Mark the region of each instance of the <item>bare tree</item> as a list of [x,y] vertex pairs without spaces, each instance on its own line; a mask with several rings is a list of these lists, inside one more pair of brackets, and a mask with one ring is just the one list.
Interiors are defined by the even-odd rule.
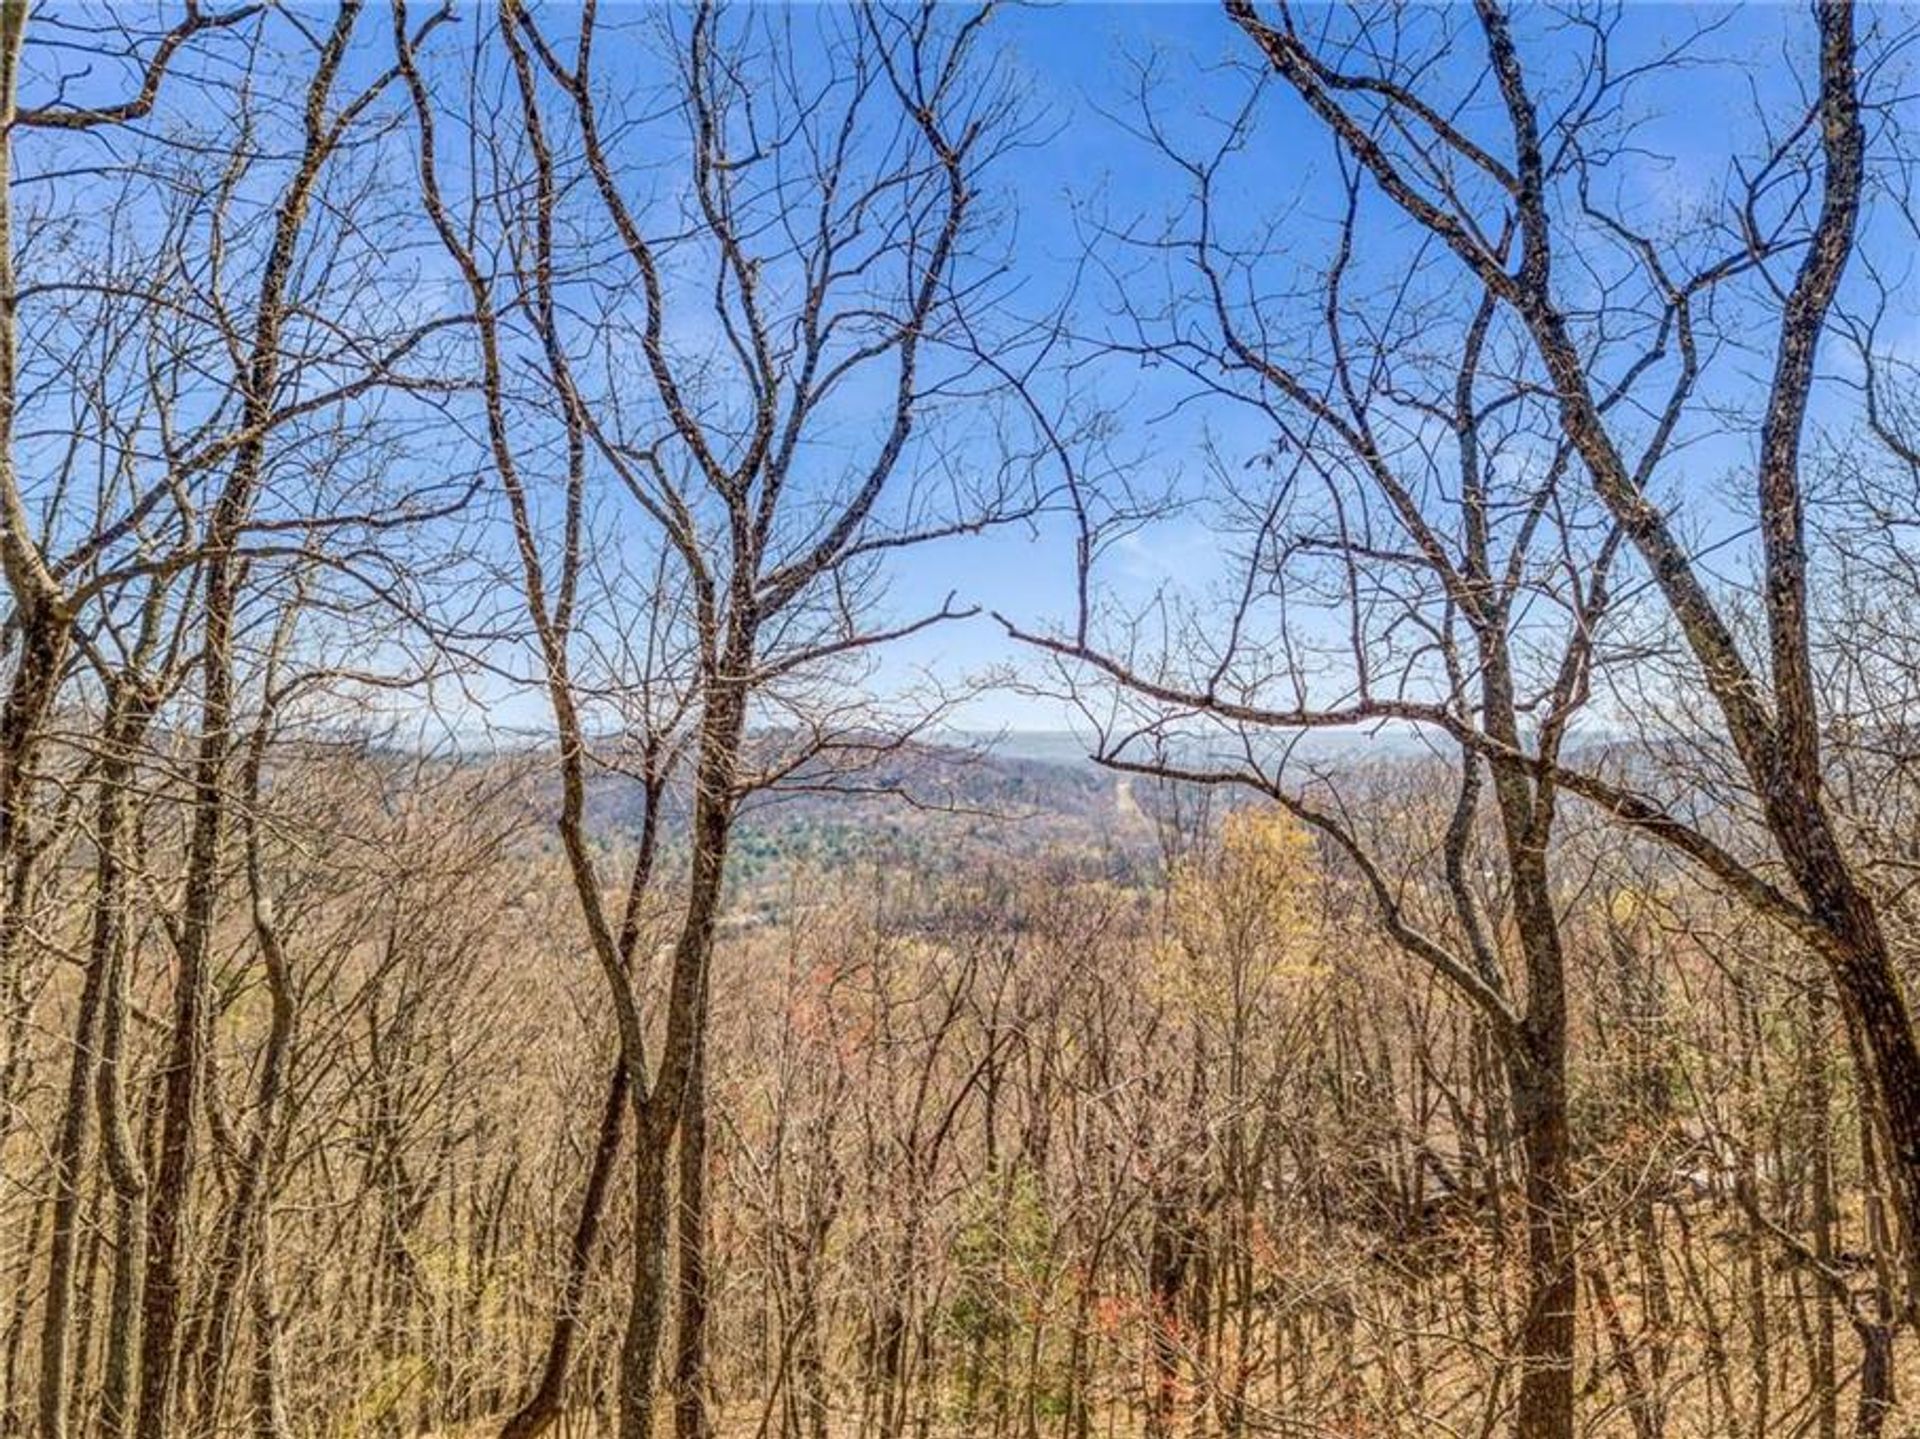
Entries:
[[[1862,1035],[1885,1115],[1906,1228],[1920,1226],[1920,1050],[1878,908],[1840,834],[1824,790],[1821,699],[1815,684],[1804,460],[1820,345],[1859,245],[1879,53],[1863,50],[1853,4],[1818,4],[1807,108],[1765,128],[1763,150],[1740,160],[1719,211],[1691,243],[1666,244],[1605,199],[1604,183],[1630,151],[1607,143],[1620,104],[1643,74],[1671,69],[1678,56],[1655,56],[1644,67],[1613,58],[1615,18],[1577,20],[1587,47],[1575,102],[1547,110],[1511,15],[1492,0],[1475,6],[1476,72],[1499,96],[1493,135],[1478,140],[1447,98],[1425,95],[1412,55],[1393,57],[1380,41],[1304,33],[1293,13],[1233,0],[1227,13],[1379,196],[1452,261],[1452,270],[1520,326],[1531,369],[1552,397],[1560,440],[1630,546],[1676,627],[1753,798],[1770,852],[1747,859],[1674,807],[1612,775],[1564,766],[1558,782],[1701,865],[1716,881],[1820,951],[1832,968],[1841,1002]],[[1760,635],[1749,643],[1667,501],[1680,447],[1714,404],[1715,296],[1742,284],[1748,304],[1722,303],[1740,326],[1766,326],[1767,380],[1761,402],[1750,407],[1751,522],[1760,537]],[[1608,311],[1646,320],[1634,338],[1578,323],[1563,278],[1575,266],[1619,268]]]
[[[1189,614],[1165,605],[1157,646],[1139,622],[1103,621],[1095,561],[1105,538],[1091,525],[1079,540],[1081,610],[1067,635],[1014,633],[1061,659],[1076,686],[1088,674],[1125,692],[1117,708],[1083,693],[1102,763],[1124,771],[1255,788],[1319,831],[1361,876],[1390,935],[1475,1009],[1505,1064],[1513,1116],[1526,1151],[1531,1290],[1521,1331],[1517,1433],[1571,1435],[1576,1280],[1567,1079],[1568,977],[1554,859],[1560,753],[1588,695],[1621,535],[1569,492],[1567,447],[1537,444],[1552,424],[1524,375],[1510,370],[1511,337],[1492,298],[1452,305],[1364,262],[1367,210],[1357,174],[1346,174],[1322,272],[1288,283],[1267,260],[1275,231],[1235,225],[1223,198],[1253,140],[1261,83],[1200,152],[1184,151],[1155,105],[1150,72],[1139,97],[1145,132],[1191,187],[1185,210],[1165,229],[1136,229],[1113,237],[1121,320],[1112,348],[1188,375],[1200,391],[1244,406],[1271,430],[1251,462],[1216,453],[1208,467],[1218,506],[1208,522],[1239,539],[1215,606]],[[1454,803],[1409,847],[1405,797],[1382,798],[1310,738],[1319,731],[1430,728],[1455,758]],[[1152,291],[1167,260],[1164,299]]]
[[[1011,137],[1007,95],[976,66],[986,11],[951,18],[926,10],[778,19],[703,6],[661,24],[661,118],[649,131],[683,169],[685,211],[665,226],[632,190],[635,139],[596,69],[602,24],[589,6],[568,43],[510,4],[495,27],[513,129],[491,141],[527,203],[496,217],[449,197],[437,154],[438,102],[417,59],[408,58],[427,214],[466,284],[476,315],[488,460],[507,500],[534,642],[556,729],[563,793],[560,826],[584,920],[616,1011],[635,1127],[633,1275],[621,1381],[621,1433],[651,1432],[670,1221],[681,1225],[675,1379],[678,1433],[708,1432],[703,1384],[704,1087],[709,967],[735,818],[746,795],[871,744],[877,718],[841,696],[849,665],[883,641],[959,615],[952,605],[898,622],[875,620],[877,561],[915,545],[1017,520],[1033,509],[1022,456],[996,453],[978,481],[939,443],[931,422],[989,386],[972,357],[995,299],[995,269],[974,250],[982,175]],[[664,556],[691,665],[690,868],[659,1016],[645,1013],[585,835],[585,786],[596,738],[577,653],[608,615],[636,605],[630,595],[583,593],[588,488],[607,479],[620,487],[644,548]],[[877,382],[887,394],[878,442],[823,465],[815,455],[848,435],[850,397]],[[518,424],[535,414],[563,462],[557,534],[541,521],[546,502]],[[594,296],[579,276],[587,236],[612,248]],[[780,59],[815,47],[831,61],[821,80]],[[526,354],[540,389],[524,398],[516,370]],[[787,736],[769,747],[748,743],[751,723]],[[676,1207],[667,1187],[677,1137],[681,1189]],[[595,315],[584,335],[562,315]]]
[[[1309,1433],[1889,1434],[1907,1418],[1915,1267],[1896,1124],[1837,893],[1778,827],[1805,797],[1793,631],[1813,672],[1818,814],[1898,973],[1915,957],[1916,413],[1899,264],[1880,247],[1912,218],[1892,20],[1714,13],[1679,38],[1604,11],[1230,9],[1211,32],[1239,58],[1182,83],[1171,44],[1137,72],[1122,183],[1146,218],[1088,209],[1072,266],[1039,260],[1002,200],[1030,179],[1018,75],[1054,61],[995,49],[1065,19],[940,6],[427,11],[149,4],[83,12],[0,4],[7,72],[0,404],[0,1431],[51,1435],[724,1433],[783,1439]],[[993,527],[1028,524],[1073,545],[1065,624],[1021,637],[1091,724],[1105,768],[953,738],[949,689],[895,678],[966,606],[888,584]],[[1745,165],[1677,210],[1638,183],[1661,149],[1663,99],[1711,94],[1757,117]],[[1750,458],[1770,487],[1729,507],[1686,481]],[[1758,525],[1799,500],[1806,567],[1795,602],[1791,527]],[[1786,61],[1711,53],[1761,33],[1789,40]],[[1602,459],[1630,452],[1627,500]]]

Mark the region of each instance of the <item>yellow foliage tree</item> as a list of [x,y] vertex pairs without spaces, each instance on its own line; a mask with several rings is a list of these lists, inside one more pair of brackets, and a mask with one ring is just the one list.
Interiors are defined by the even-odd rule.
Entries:
[[1183,858],[1175,866],[1169,887],[1168,932],[1160,949],[1160,980],[1168,997],[1190,1006],[1196,1017],[1216,1019],[1258,1007],[1276,985],[1309,979],[1318,969],[1316,936],[1308,902],[1314,870],[1312,839],[1292,817],[1277,809],[1247,808],[1228,813],[1211,844]]

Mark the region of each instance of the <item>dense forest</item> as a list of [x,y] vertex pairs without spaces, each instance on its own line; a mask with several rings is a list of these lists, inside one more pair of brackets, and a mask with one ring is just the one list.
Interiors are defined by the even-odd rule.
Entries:
[[42,1438],[1241,1439],[1264,1435],[1890,1439],[1920,1432],[1920,504],[1919,13],[1894,6],[1343,5],[655,4],[0,0],[0,1435]]

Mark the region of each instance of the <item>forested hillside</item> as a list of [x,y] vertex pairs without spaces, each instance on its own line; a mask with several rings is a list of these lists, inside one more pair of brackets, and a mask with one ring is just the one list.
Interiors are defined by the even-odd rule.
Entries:
[[1255,1439],[1812,1439],[1920,1437],[1920,289],[1914,285],[1920,11],[1886,6],[1338,5],[673,4],[0,0],[0,1439]]

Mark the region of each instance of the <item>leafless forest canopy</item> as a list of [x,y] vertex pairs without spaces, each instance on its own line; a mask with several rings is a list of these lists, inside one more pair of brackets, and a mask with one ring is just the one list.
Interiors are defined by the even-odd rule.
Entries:
[[[1235,1439],[1251,1436],[1693,1439],[1920,1435],[1920,395],[1918,14],[1828,0],[1752,10],[1472,3],[1035,10],[972,4],[629,5],[0,1],[0,1435],[42,1438]],[[1062,737],[982,735],[979,714],[1020,713]]]

